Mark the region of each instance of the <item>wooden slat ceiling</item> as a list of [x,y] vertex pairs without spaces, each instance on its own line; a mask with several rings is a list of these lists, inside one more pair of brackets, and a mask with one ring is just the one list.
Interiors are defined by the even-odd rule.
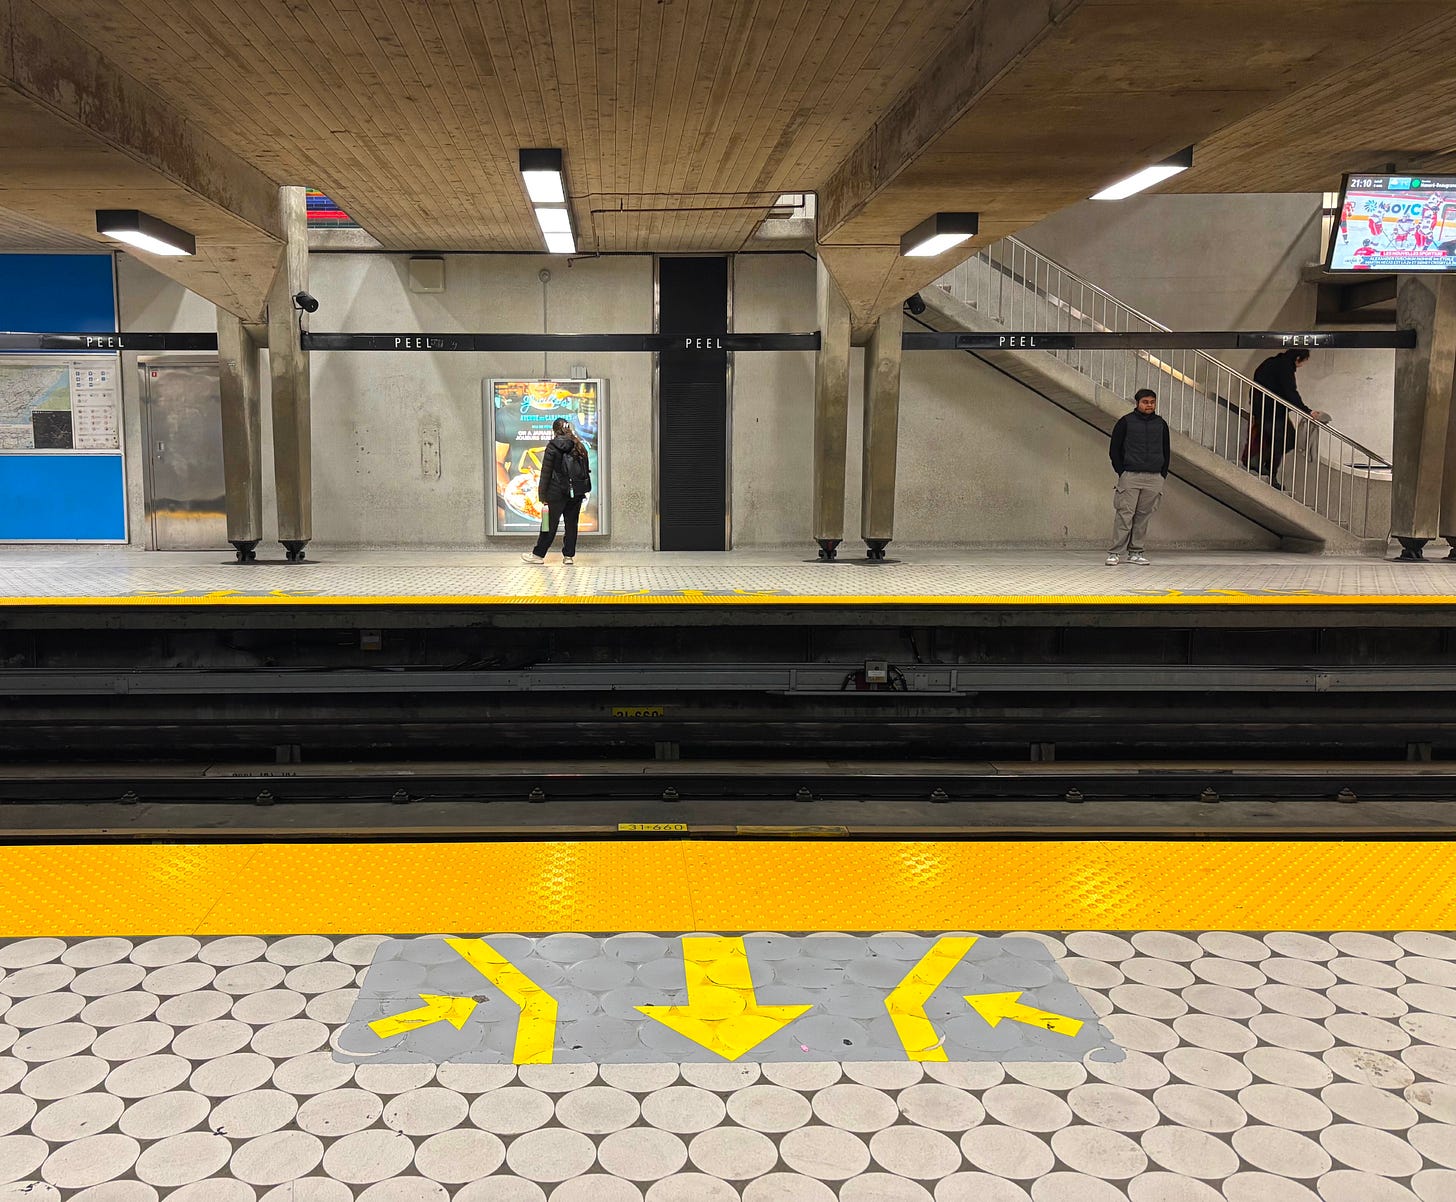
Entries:
[[320,186],[389,249],[516,250],[542,246],[515,170],[518,147],[562,146],[583,250],[733,250],[749,239],[777,194],[817,186],[916,76],[973,0],[246,0],[41,0],[46,10],[220,141],[280,182]]
[[13,210],[0,207],[0,253],[18,253],[52,251],[79,251],[96,252],[103,249],[96,241],[48,225]]
[[1456,90],[1452,86],[1452,66],[1456,61],[1456,4],[1452,13],[1373,53],[1354,65],[1300,90],[1202,140],[1197,147],[1194,168],[1164,189],[1170,192],[1318,192],[1336,189],[1344,172],[1380,171],[1393,161],[1401,171],[1419,169],[1433,174],[1456,172]]

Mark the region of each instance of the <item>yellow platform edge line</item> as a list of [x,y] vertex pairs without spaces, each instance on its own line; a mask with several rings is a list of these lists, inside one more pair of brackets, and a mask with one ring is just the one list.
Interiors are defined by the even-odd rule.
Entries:
[[594,842],[0,846],[0,871],[12,886],[0,894],[0,938],[101,935],[578,932],[926,931],[951,933],[1020,930],[1456,930],[1456,842],[1142,841],[949,842],[612,840]]
[[0,596],[0,607],[222,607],[450,605],[675,606],[695,605],[752,606],[810,605],[833,606],[871,605],[936,606],[1152,606],[1177,607],[1222,606],[1350,606],[1405,605],[1456,606],[1456,594],[1361,594],[1269,595],[1241,594],[1218,596],[1016,595],[1007,594],[923,595],[597,596],[565,595],[525,596],[513,595],[425,595],[235,596],[222,591],[216,594],[183,597],[167,596]]

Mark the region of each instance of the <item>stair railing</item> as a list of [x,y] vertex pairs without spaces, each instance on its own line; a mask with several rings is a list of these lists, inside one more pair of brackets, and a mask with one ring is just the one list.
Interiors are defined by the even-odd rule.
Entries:
[[[1059,350],[1047,352],[1129,404],[1137,389],[1150,388],[1159,395],[1159,410],[1174,430],[1357,537],[1381,537],[1387,531],[1373,528],[1371,509],[1372,480],[1388,479],[1390,462],[1335,427],[1314,421],[1297,407],[1260,389],[1252,380],[1200,349],[1177,350]],[[984,248],[935,282],[937,287],[1007,330],[1047,332],[1167,332],[1169,328],[1014,238],[1005,238]]]

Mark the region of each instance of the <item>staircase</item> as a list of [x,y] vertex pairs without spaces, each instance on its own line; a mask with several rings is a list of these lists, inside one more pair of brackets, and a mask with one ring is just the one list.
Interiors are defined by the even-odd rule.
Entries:
[[[1256,384],[1203,351],[1067,350],[973,353],[1072,414],[1109,434],[1115,422],[1130,410],[1132,396],[1139,388],[1153,388],[1172,433],[1173,474],[1279,536],[1284,549],[1337,554],[1384,553],[1389,538],[1390,463],[1338,430],[1309,420],[1302,412],[1274,397],[1268,400],[1293,421],[1297,444],[1286,455],[1277,482],[1266,467],[1242,463]],[[1051,332],[1167,331],[1162,325],[1011,237],[986,247],[921,293],[927,309],[917,319],[935,330],[995,333],[1004,331]]]

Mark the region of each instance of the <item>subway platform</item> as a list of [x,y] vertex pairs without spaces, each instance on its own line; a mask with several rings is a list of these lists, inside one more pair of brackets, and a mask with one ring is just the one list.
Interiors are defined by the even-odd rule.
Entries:
[[1449,842],[852,842],[653,840],[590,842],[10,846],[0,850],[7,890],[0,897],[0,1198],[86,1202],[582,1202],[1438,1202],[1456,1191],[1456,860]]
[[1154,553],[1152,565],[1107,567],[1100,551],[1031,552],[893,548],[904,560],[817,562],[794,550],[752,550],[716,554],[597,550],[587,544],[573,565],[564,565],[557,550],[541,566],[521,563],[518,551],[334,550],[320,544],[303,563],[233,564],[224,552],[148,553],[122,548],[67,551],[9,548],[0,557],[0,607],[208,607],[479,606],[746,606],[765,609],[795,606],[995,606],[999,607],[1248,605],[1308,607],[1385,605],[1445,607],[1456,601],[1456,562],[1437,559],[1417,563],[1272,553]]

